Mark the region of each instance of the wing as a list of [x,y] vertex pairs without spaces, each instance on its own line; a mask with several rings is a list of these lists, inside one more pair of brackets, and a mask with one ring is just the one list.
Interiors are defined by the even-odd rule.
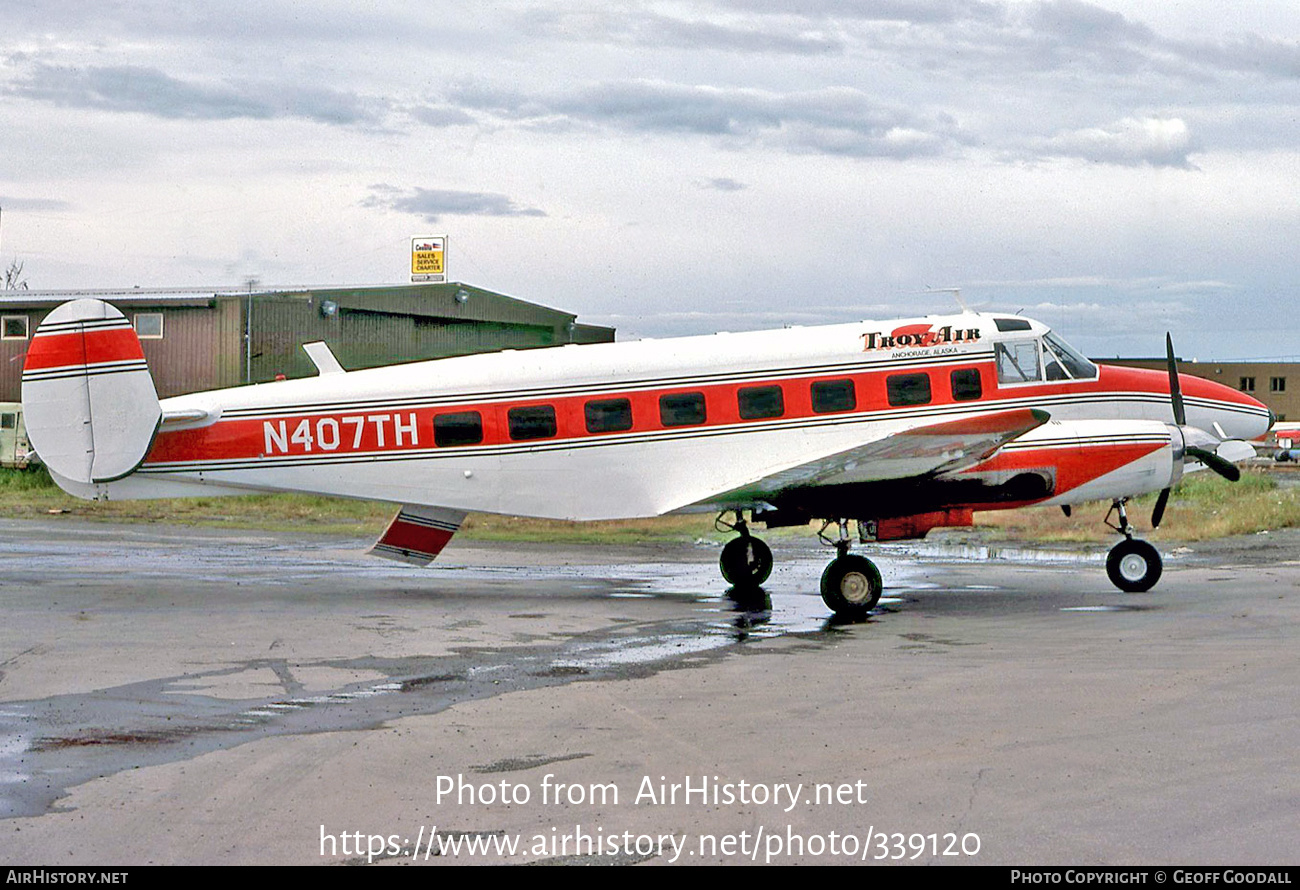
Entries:
[[1006,443],[1047,422],[1050,414],[1038,409],[1016,409],[989,413],[908,429],[870,441],[846,450],[796,465],[699,501],[698,505],[711,504],[739,505],[760,502],[789,489],[901,479],[959,469],[979,463]]

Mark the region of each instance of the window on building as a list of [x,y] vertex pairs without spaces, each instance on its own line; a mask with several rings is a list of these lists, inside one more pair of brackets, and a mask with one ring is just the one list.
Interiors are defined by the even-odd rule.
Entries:
[[472,411],[441,414],[434,416],[434,437],[436,446],[443,447],[479,444],[483,439],[483,426],[480,412]]
[[982,384],[980,374],[977,369],[961,369],[951,372],[950,379],[952,398],[958,401],[981,399],[982,393]]
[[680,393],[661,396],[659,400],[661,424],[665,426],[679,426],[705,423],[706,419],[706,405],[703,393]]
[[136,313],[133,322],[138,337],[142,339],[161,339],[163,335],[163,313]]
[[891,375],[886,378],[886,384],[888,401],[891,406],[899,407],[926,404],[931,401],[931,385],[929,375],[925,373]]
[[821,381],[811,383],[811,392],[812,408],[815,413],[828,413],[852,410],[856,407],[856,398],[854,384],[850,378],[841,380]]
[[1272,377],[1270,380],[1270,391],[1275,393],[1280,392],[1284,392],[1286,389],[1286,378],[1282,377]]
[[781,417],[784,413],[783,391],[780,386],[770,386],[748,387],[739,389],[737,395],[739,415],[743,420]]
[[29,331],[29,318],[25,316],[3,316],[2,325],[2,340],[27,340]]
[[1240,378],[1240,384],[1239,389],[1244,392],[1254,392],[1256,383],[1255,377],[1246,377],[1244,376]]
[[508,424],[510,439],[515,440],[528,440],[554,437],[557,432],[555,409],[549,405],[512,408],[508,412]]
[[16,413],[11,412],[0,414],[0,429],[11,430],[16,428],[16,421],[17,417]]
[[584,410],[586,429],[590,433],[625,431],[631,429],[633,422],[631,405],[627,398],[594,400],[585,403]]

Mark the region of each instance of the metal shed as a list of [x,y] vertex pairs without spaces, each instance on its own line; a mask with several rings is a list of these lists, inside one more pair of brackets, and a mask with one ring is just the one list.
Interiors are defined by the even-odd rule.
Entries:
[[379,287],[319,288],[255,291],[148,290],[90,291],[13,291],[0,294],[3,336],[0,340],[0,401],[19,400],[22,363],[30,337],[46,314],[64,301],[93,296],[113,304],[134,322],[161,397],[317,373],[299,346],[319,339],[327,342],[345,368],[356,369],[470,353],[614,340],[614,329],[578,323],[575,315],[461,283]]

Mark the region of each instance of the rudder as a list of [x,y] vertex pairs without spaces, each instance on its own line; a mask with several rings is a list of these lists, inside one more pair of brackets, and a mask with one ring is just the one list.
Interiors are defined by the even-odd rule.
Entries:
[[147,455],[161,420],[161,406],[136,333],[128,320],[114,307],[97,299],[80,299],[60,305],[46,317],[34,334],[25,359],[22,378],[22,400],[29,439],[34,449],[54,474],[79,483],[100,483],[122,478],[137,469]]

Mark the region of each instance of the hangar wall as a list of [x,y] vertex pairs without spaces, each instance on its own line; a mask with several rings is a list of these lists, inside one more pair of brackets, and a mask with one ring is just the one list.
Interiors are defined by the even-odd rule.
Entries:
[[70,291],[22,291],[0,294],[3,336],[0,340],[0,401],[19,401],[23,358],[32,334],[50,311],[67,300],[90,296],[112,303],[134,322],[160,397],[274,380],[279,374],[292,379],[317,373],[300,344],[323,339],[346,369],[357,369],[479,352],[614,340],[614,329],[578,323],[575,315],[460,283],[403,286],[280,290],[255,292],[174,290]]

